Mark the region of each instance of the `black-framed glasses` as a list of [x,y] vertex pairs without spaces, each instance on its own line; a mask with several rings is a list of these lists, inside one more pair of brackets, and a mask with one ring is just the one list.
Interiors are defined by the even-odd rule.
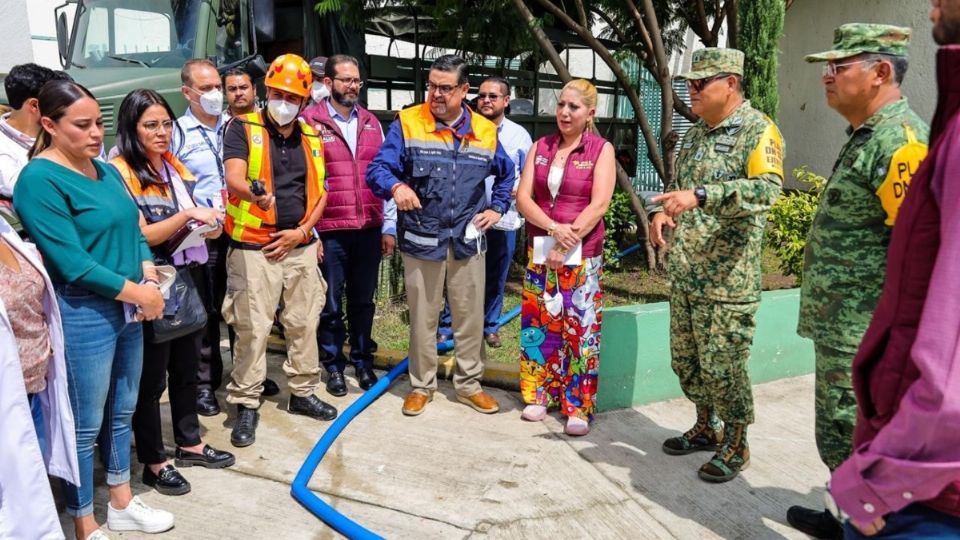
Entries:
[[162,122],[158,121],[148,121],[141,124],[141,125],[147,132],[154,133],[158,132],[161,128],[167,132],[172,132],[174,122],[171,120],[166,120]]
[[338,81],[342,83],[347,86],[355,85],[359,88],[362,88],[364,86],[364,82],[358,78],[346,78],[334,77],[334,80]]
[[480,101],[486,100],[495,101],[500,98],[505,96],[499,94],[493,93],[477,93],[477,100]]
[[451,94],[454,90],[458,89],[460,85],[437,85],[431,82],[427,82],[426,88],[428,93],[435,93],[439,94],[443,96]]
[[726,73],[722,73],[711,77],[702,79],[694,80],[689,79],[686,81],[689,89],[697,92],[698,93],[702,92],[704,88],[714,81],[718,80],[723,79],[731,75]]

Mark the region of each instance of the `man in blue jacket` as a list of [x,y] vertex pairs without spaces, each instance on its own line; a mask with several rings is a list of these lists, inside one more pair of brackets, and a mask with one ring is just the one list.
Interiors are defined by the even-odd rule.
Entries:
[[[405,283],[410,313],[410,377],[413,388],[404,401],[402,412],[409,416],[421,414],[437,388],[436,374],[438,361],[435,338],[445,282],[452,311],[457,364],[453,379],[458,400],[485,414],[499,411],[496,400],[480,388],[485,356],[483,345],[485,266],[485,230],[495,224],[508,209],[515,175],[514,165],[497,141],[497,125],[462,104],[469,89],[466,61],[454,54],[439,57],[430,68],[426,103],[401,111],[390,127],[380,151],[367,169],[367,183],[377,196],[394,199],[398,210],[397,238],[404,265]],[[484,180],[489,175],[494,175],[491,202],[487,203]]]

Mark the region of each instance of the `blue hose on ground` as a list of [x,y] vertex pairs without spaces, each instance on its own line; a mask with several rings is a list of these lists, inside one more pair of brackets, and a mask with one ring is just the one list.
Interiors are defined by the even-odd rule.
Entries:
[[[329,526],[347,538],[359,540],[382,540],[382,537],[346,517],[320,498],[308,488],[309,481],[324,456],[346,426],[368,406],[381,396],[397,378],[407,372],[409,359],[405,358],[355,401],[329,426],[305,460],[291,486],[291,495],[308,510]],[[520,314],[522,306],[517,306],[501,316],[496,327],[502,327]],[[437,344],[438,353],[444,353],[454,348],[454,340],[448,340]],[[639,243],[625,249],[616,255],[615,259],[623,258],[641,247]]]

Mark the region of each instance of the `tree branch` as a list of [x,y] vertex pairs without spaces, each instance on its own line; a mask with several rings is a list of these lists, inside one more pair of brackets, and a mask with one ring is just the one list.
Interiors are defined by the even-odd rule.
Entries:
[[572,78],[570,73],[556,49],[538,24],[532,13],[526,5],[523,0],[512,0],[514,6],[521,17],[527,25],[541,49],[561,80],[568,81]]

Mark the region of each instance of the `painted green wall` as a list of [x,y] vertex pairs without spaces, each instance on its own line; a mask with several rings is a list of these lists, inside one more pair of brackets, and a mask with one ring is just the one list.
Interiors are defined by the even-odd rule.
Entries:
[[[670,366],[669,333],[669,303],[657,303],[604,309],[598,399],[598,409],[602,411],[634,406],[683,396],[677,380]],[[796,335],[799,300],[799,289],[764,292],[757,316],[757,328],[749,364],[751,380],[753,384],[814,372],[813,342]]]

